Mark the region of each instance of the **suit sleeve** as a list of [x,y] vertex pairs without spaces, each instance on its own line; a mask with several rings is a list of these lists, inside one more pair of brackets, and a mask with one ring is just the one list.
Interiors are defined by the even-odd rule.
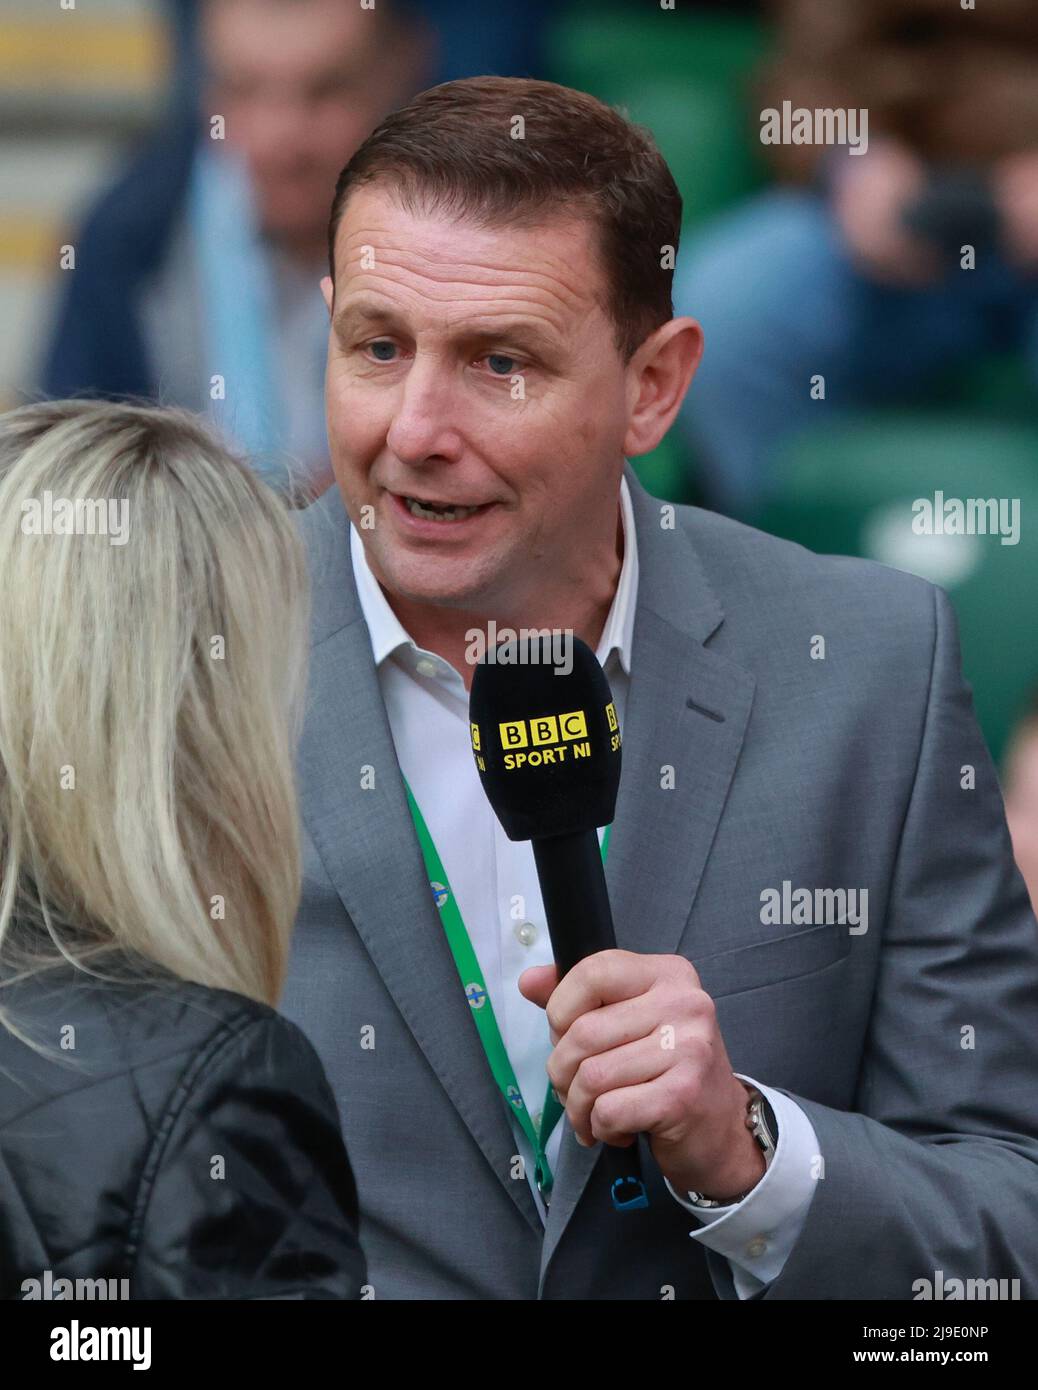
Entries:
[[[814,1126],[824,1164],[802,1231],[776,1279],[755,1297],[767,1299],[917,1299],[949,1296],[949,1280],[1007,1280],[1004,1285],[974,1283],[972,1297],[1038,1298],[1038,927],[1013,857],[995,770],[973,714],[971,692],[962,678],[956,620],[947,595],[934,588],[933,658],[928,700],[912,790],[895,865],[870,1021],[852,1113],[842,1112],[790,1092]],[[735,1298],[727,1262],[711,1252],[707,1257],[718,1295]]]
[[358,1210],[356,1187],[342,1138],[335,1101],[316,1053],[298,1027],[272,1012],[223,1030],[195,1058],[173,1096],[144,1168],[131,1241],[130,1296],[140,1299],[357,1299],[366,1280],[365,1260],[357,1238]]

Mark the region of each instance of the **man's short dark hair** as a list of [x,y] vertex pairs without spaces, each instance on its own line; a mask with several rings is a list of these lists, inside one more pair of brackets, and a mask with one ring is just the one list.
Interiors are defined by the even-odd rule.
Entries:
[[603,308],[614,323],[616,345],[626,361],[651,332],[672,318],[672,266],[679,239],[683,203],[673,178],[650,133],[590,95],[549,82],[520,78],[476,77],[445,83],[419,94],[409,105],[388,115],[358,149],[338,178],[329,226],[329,255],[333,282],[335,236],[349,193],[368,183],[385,184],[409,211],[438,209],[485,226],[532,226],[558,215],[586,216],[594,227],[607,290]]

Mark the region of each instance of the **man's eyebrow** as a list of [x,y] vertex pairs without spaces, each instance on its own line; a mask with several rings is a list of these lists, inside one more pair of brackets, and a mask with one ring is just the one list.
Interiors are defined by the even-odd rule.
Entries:
[[[459,322],[451,331],[451,336],[469,344],[491,344],[508,341],[533,351],[550,352],[558,348],[557,341],[537,324],[529,320],[515,318],[490,321]],[[334,331],[342,338],[352,329],[367,324],[390,329],[403,329],[403,322],[391,307],[371,300],[357,299],[343,306],[334,318]]]
[[333,324],[336,333],[342,336],[355,323],[359,324],[367,323],[396,326],[401,322],[390,306],[382,305],[375,301],[357,299],[346,304],[336,313]]
[[557,350],[559,345],[553,337],[538,325],[528,320],[510,319],[484,325],[480,324],[460,325],[458,336],[471,343],[486,344],[501,342],[515,343],[530,350],[548,353]]

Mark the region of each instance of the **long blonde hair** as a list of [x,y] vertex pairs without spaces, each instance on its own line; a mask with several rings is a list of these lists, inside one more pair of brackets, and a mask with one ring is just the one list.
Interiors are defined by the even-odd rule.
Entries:
[[68,400],[25,406],[0,416],[0,956],[23,974],[67,961],[99,974],[107,958],[153,962],[183,978],[275,1003],[283,982],[300,878],[294,762],[306,675],[308,601],[305,555],[285,505],[186,411]]

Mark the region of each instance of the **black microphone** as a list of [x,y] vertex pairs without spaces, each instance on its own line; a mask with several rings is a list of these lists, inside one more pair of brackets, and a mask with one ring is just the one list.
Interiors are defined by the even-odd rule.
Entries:
[[[475,669],[470,692],[470,730],[474,757],[483,788],[509,840],[531,841],[559,979],[585,956],[615,947],[616,941],[597,831],[613,822],[621,768],[621,735],[609,685],[597,657],[583,641],[566,633],[569,661],[561,662],[540,638],[516,637],[492,647]],[[636,1142],[627,1149],[607,1145],[600,1161],[606,1165],[614,1209],[626,1211],[648,1206]]]

